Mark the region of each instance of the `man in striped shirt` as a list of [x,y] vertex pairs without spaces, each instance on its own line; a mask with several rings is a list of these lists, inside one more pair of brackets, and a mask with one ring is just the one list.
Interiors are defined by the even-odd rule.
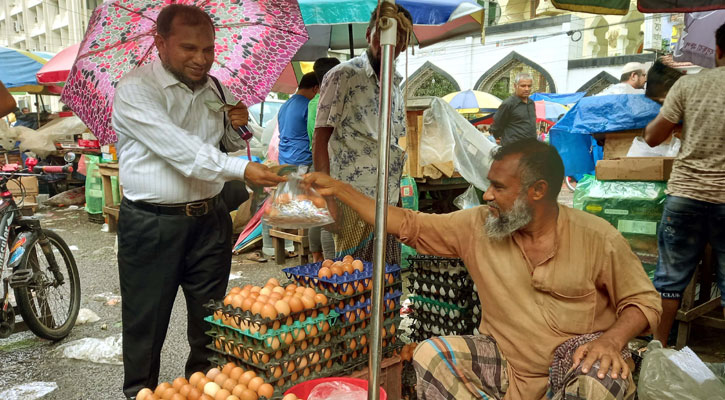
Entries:
[[232,224],[227,209],[219,195],[226,181],[243,180],[250,185],[275,185],[284,180],[262,165],[226,155],[219,150],[221,144],[228,152],[241,148],[243,142],[233,130],[247,124],[248,112],[243,103],[235,106],[224,115],[209,108],[205,102],[235,98],[228,90],[207,76],[214,60],[215,34],[211,18],[199,8],[174,4],[163,9],[158,17],[156,43],[160,59],[127,73],[118,84],[114,101],[113,126],[117,133],[121,182],[124,188],[118,228],[118,256],[123,326],[124,394],[132,399],[142,387],[157,387],[161,352],[178,286],[184,290],[188,317],[188,339],[191,350],[185,369],[187,378],[194,372],[208,370],[211,351],[206,348],[204,302],[224,297],[230,270]]

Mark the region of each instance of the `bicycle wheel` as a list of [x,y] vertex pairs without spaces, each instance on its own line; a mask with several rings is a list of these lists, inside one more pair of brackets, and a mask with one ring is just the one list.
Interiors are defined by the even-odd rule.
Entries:
[[58,280],[53,272],[37,238],[33,240],[32,245],[28,247],[28,253],[20,267],[32,269],[35,273],[32,281],[26,286],[15,289],[15,294],[22,317],[31,331],[41,338],[52,340],[59,340],[64,338],[69,334],[75,323],[80,307],[80,281],[75,261],[71,251],[61,237],[54,232],[47,230],[42,230],[47,237],[59,270],[58,276],[62,275],[63,283],[59,284]]

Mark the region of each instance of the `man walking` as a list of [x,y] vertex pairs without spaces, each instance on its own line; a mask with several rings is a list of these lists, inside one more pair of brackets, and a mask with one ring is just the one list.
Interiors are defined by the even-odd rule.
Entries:
[[203,319],[209,312],[202,306],[210,300],[222,298],[228,282],[231,263],[231,247],[232,223],[227,209],[219,195],[226,181],[242,180],[255,185],[274,185],[284,180],[262,165],[226,155],[219,150],[221,144],[228,151],[239,150],[244,143],[234,129],[247,123],[248,113],[244,104],[238,104],[225,115],[210,110],[204,102],[218,100],[223,89],[225,98],[231,100],[234,95],[208,75],[214,59],[215,32],[212,20],[203,10],[193,6],[174,4],[164,8],[158,15],[155,42],[160,58],[127,74],[119,81],[114,98],[112,125],[118,134],[119,170],[124,192],[118,227],[118,258],[122,308],[124,377],[123,392],[130,399],[143,387],[156,387],[158,379],[161,353],[178,287],[182,287],[186,301],[188,341],[191,349],[185,368],[187,378],[194,372],[209,369],[212,352],[205,346],[210,342],[204,333],[207,327]]
[[716,68],[702,71],[694,75],[685,75],[677,80],[668,93],[658,116],[645,129],[645,139],[650,146],[658,145],[670,137],[675,127],[682,121],[682,147],[675,160],[670,178],[667,185],[667,196],[661,223],[658,230],[659,259],[654,279],[655,288],[661,293],[663,309],[662,321],[655,333],[655,338],[666,344],[682,295],[702,257],[706,244],[711,245],[716,266],[718,283],[722,296],[721,304],[725,307],[725,150],[725,118],[722,112],[725,107],[725,92],[721,89],[725,83],[725,23],[716,30]]
[[534,103],[529,97],[531,93],[533,82],[533,78],[529,75],[525,73],[520,73],[515,77],[514,86],[514,94],[502,102],[497,111],[494,117],[494,122],[490,130],[500,144],[505,145],[523,139],[532,138],[536,138],[536,113]]

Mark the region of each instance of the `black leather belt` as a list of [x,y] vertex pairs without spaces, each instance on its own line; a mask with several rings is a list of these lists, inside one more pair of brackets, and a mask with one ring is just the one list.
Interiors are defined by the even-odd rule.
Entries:
[[182,215],[196,217],[204,216],[213,210],[220,200],[220,196],[216,196],[209,199],[186,203],[174,204],[156,204],[139,201],[131,201],[126,198],[122,199],[132,206],[153,213],[165,215]]

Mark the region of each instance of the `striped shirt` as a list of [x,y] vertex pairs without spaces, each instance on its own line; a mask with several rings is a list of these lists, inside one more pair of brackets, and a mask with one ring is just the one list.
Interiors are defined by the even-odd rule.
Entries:
[[[228,126],[225,133],[223,114],[209,109],[204,101],[218,100],[215,85],[210,78],[203,87],[192,91],[164,68],[159,59],[130,72],[121,79],[116,89],[113,106],[112,125],[118,136],[119,173],[125,196],[130,200],[161,204],[185,203],[210,198],[218,194],[227,180],[243,180],[247,161],[226,155],[219,150],[220,140],[229,152],[243,148],[245,142]],[[235,97],[225,88],[225,99],[231,100]]]

